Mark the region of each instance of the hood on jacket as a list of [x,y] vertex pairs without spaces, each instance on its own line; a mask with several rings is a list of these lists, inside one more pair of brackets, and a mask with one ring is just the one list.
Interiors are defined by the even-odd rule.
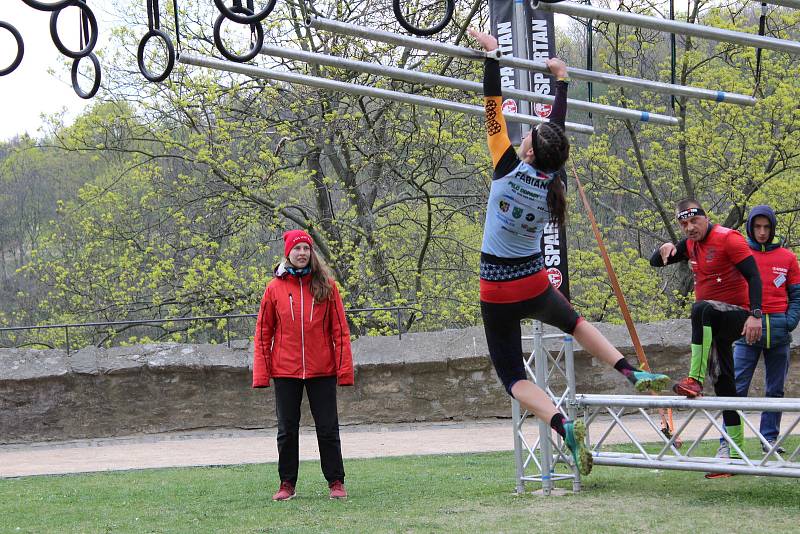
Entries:
[[[746,226],[746,230],[749,242],[752,248],[760,250],[763,248],[768,250],[780,245],[775,239],[776,235],[775,236],[777,221],[774,210],[770,207],[766,205],[757,205],[751,209]],[[756,216],[765,216],[770,222],[771,228],[769,236],[767,240],[763,245],[757,242],[753,233],[753,221]]]

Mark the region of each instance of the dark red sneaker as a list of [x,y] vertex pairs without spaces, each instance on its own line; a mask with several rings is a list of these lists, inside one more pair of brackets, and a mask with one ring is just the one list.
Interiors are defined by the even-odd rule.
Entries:
[[330,499],[347,499],[348,495],[346,490],[342,481],[336,480],[329,484],[330,493],[329,495]]
[[690,377],[686,377],[675,384],[672,389],[677,394],[691,398],[700,397],[702,396],[703,387],[701,383]]
[[296,495],[295,486],[291,483],[287,481],[283,481],[280,485],[278,492],[275,493],[272,498],[275,501],[283,501],[293,499]]

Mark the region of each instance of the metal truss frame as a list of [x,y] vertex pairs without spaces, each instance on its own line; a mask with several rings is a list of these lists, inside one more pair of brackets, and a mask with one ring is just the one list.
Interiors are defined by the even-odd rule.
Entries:
[[[532,335],[523,335],[522,339],[533,341],[533,350],[524,362],[528,377],[547,393],[557,407],[566,417],[573,419],[582,411],[587,427],[587,444],[592,452],[594,465],[663,469],[800,478],[800,445],[782,454],[777,450],[785,444],[785,438],[800,427],[800,398],[764,398],[708,397],[693,399],[671,396],[575,394],[574,352],[572,336],[562,334],[543,335],[541,322],[533,321]],[[528,439],[524,432],[524,424],[534,416],[522,408],[516,400],[512,400],[512,414],[516,470],[516,491],[523,494],[526,482],[540,482],[543,495],[551,495],[556,481],[572,480],[573,492],[581,491],[581,478],[564,441],[549,428],[549,421],[538,420],[538,437]],[[761,445],[770,447],[766,454],[750,455],[736,444],[725,430],[722,421],[722,410],[733,410],[739,413],[744,425],[757,437]],[[746,412],[778,411],[795,414],[794,420],[784,420],[784,430],[776,443],[770,444],[748,418]],[[687,415],[671,435],[665,435],[660,426],[660,416],[647,411],[668,408],[685,411]],[[704,440],[715,440],[718,434],[739,459],[701,456],[701,445]],[[618,452],[604,450],[614,430],[621,432],[636,452]],[[591,431],[606,415],[612,422],[594,440]],[[706,421],[698,436],[689,437],[689,424],[697,420]],[[544,347],[544,339],[560,339],[564,342],[555,353]],[[560,462],[567,464],[571,473],[555,473],[555,465]],[[564,390],[556,390],[551,381],[552,377],[566,382]],[[638,418],[639,428],[632,428],[631,418]]]
[[[690,399],[678,397],[578,395],[572,403],[583,410],[595,465],[603,465],[741,474],[800,478],[800,444],[783,455],[777,452],[786,439],[800,424],[800,399],[717,397]],[[725,431],[722,421],[722,410],[733,410],[739,414],[745,426],[756,436],[763,447],[769,447],[769,451],[763,455],[760,446],[758,455],[748,455],[746,446],[743,451]],[[770,445],[754,423],[747,419],[746,411],[777,411],[794,414],[794,418],[784,430],[774,445]],[[658,420],[646,411],[655,408],[668,408],[686,410],[689,414],[670,437],[661,432]],[[740,459],[721,458],[700,456],[699,451],[702,440],[718,436],[729,445],[731,453],[740,455]],[[638,452],[628,453],[603,451],[604,443],[615,428],[624,433]],[[609,415],[613,421],[597,440],[592,440],[589,432],[592,423],[601,415]],[[699,435],[687,440],[684,433],[695,418],[706,422]],[[633,417],[645,422],[646,435],[634,431],[629,424]],[[682,440],[683,446],[676,446]]]
[[[550,429],[549,421],[538,420],[538,437],[525,437],[524,426],[529,419],[535,419],[534,415],[523,409],[518,401],[512,399],[512,417],[514,432],[515,460],[516,464],[516,493],[524,493],[526,482],[540,482],[543,495],[550,495],[557,480],[572,480],[573,492],[579,492],[581,487],[580,473],[574,463],[570,452],[561,438]],[[533,350],[524,362],[526,371],[531,380],[544,390],[553,401],[557,408],[568,418],[574,419],[577,414],[577,406],[575,402],[575,381],[573,347],[573,338],[565,334],[543,334],[541,321],[533,321],[532,334],[522,336],[523,341],[533,341]],[[556,352],[552,352],[543,346],[546,339],[563,340]],[[567,384],[563,390],[555,391],[551,379],[555,376],[559,377]],[[555,473],[555,465],[560,462],[567,463],[571,472],[567,473]]]

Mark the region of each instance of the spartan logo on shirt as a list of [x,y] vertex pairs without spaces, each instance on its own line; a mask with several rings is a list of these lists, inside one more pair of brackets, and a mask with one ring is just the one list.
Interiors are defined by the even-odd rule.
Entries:
[[485,104],[486,126],[488,135],[492,136],[498,134],[502,129],[500,123],[496,120],[497,112],[497,103],[493,100],[488,100]]
[[502,199],[499,203],[499,207],[502,212],[507,212],[510,206],[511,205],[507,202],[503,200]]
[[518,219],[522,216],[523,211],[522,208],[518,207],[514,207],[512,211],[512,214],[513,218]]
[[710,263],[713,262],[716,257],[716,253],[717,253],[716,247],[709,247],[706,251],[706,263]]

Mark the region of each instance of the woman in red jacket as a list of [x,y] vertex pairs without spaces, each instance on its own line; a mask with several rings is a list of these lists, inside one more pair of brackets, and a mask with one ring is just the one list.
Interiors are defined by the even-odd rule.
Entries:
[[298,471],[300,409],[304,387],[307,392],[311,411],[314,419],[323,473],[329,485],[331,498],[346,498],[336,399],[336,386],[353,386],[354,378],[349,332],[340,295],[329,268],[315,252],[311,235],[301,230],[290,230],[283,235],[285,258],[276,268],[274,277],[266,287],[257,319],[254,342],[253,388],[269,387],[269,380],[273,378],[278,426],[277,442],[279,455],[280,488],[272,500],[287,500],[294,497]]

